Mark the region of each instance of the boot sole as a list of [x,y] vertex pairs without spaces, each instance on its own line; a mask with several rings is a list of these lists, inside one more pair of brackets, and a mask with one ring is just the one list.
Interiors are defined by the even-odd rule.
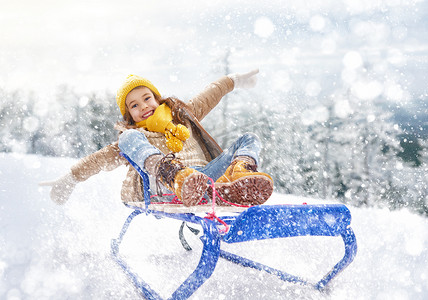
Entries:
[[207,182],[209,178],[203,173],[198,172],[190,175],[186,178],[182,186],[181,200],[185,206],[193,206],[198,204],[204,195],[207,189]]
[[[267,201],[273,192],[273,181],[265,176],[261,175],[249,175],[251,176],[246,176],[229,183],[215,183],[216,190],[222,198],[229,202],[244,205],[258,205],[262,204]],[[217,200],[218,205],[229,205],[218,199]]]

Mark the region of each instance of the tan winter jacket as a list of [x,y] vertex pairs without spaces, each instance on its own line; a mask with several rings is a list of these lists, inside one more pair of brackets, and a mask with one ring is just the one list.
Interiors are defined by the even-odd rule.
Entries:
[[[225,76],[212,83],[201,93],[187,103],[189,110],[186,110],[186,119],[185,124],[188,128],[191,134],[189,139],[183,143],[183,150],[175,155],[187,166],[203,166],[220,154],[222,150],[215,141],[203,128],[199,123],[220,101],[223,96],[233,90],[234,84],[230,77]],[[90,177],[102,171],[110,171],[124,164],[129,165],[129,169],[126,178],[123,183],[121,193],[122,202],[134,202],[143,200],[141,178],[135,169],[119,154],[120,150],[116,141],[100,150],[83,158],[76,163],[71,169],[73,176],[79,181],[84,181]],[[166,155],[170,152],[166,145],[165,136],[161,133],[147,131],[142,128],[138,128],[139,131],[145,134],[149,142]],[[118,127],[118,130],[123,131],[127,129]]]

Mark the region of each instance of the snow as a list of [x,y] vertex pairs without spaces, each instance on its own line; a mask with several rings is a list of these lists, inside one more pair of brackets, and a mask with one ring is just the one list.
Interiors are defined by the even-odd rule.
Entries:
[[[0,153],[0,276],[0,299],[136,299],[139,295],[110,256],[110,241],[117,236],[124,220],[131,211],[120,203],[120,187],[126,173],[125,167],[108,173],[102,173],[77,186],[68,203],[62,206],[55,205],[49,198],[49,190],[38,186],[38,182],[55,178],[64,174],[76,160],[66,158],[53,158],[30,155]],[[213,275],[190,299],[424,299],[428,298],[428,220],[407,210],[391,211],[385,209],[349,207],[353,218],[352,226],[358,241],[358,252],[354,262],[333,281],[329,293],[325,294],[304,287],[283,282],[271,275],[245,268],[220,260]],[[150,216],[140,216],[135,219],[121,247],[121,251],[146,280],[163,296],[168,296],[192,270],[198,261],[198,254],[201,249],[197,237],[186,232],[186,236],[194,251],[186,252],[181,246],[177,237],[179,222],[171,220],[158,220]],[[228,250],[242,253],[249,257],[291,273],[315,280],[324,274],[343,254],[343,244],[339,238],[303,237],[227,245]],[[292,195],[274,194],[270,203],[309,202],[320,202],[321,200],[300,198]]]
[[254,33],[258,36],[263,38],[267,38],[272,35],[273,31],[274,33],[275,28],[272,22],[269,18],[265,17],[260,17],[255,21],[254,28]]
[[346,53],[343,59],[343,63],[346,68],[351,69],[356,69],[360,67],[363,63],[362,57],[361,56],[358,52],[354,51],[349,51],[351,52]]

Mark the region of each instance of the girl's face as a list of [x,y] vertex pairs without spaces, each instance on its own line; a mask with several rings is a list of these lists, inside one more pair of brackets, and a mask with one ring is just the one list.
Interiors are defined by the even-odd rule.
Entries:
[[146,87],[138,87],[129,92],[126,98],[125,103],[131,116],[135,123],[137,123],[146,119],[151,116],[159,105],[150,89]]

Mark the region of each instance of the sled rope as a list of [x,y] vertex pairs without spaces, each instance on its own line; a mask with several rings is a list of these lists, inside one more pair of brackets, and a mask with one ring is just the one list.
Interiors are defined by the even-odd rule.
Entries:
[[215,212],[216,204],[216,196],[223,202],[232,206],[241,207],[252,207],[249,205],[242,205],[230,202],[221,197],[215,188],[215,184],[213,179],[209,178],[209,182],[210,180],[212,182],[208,185],[212,188],[212,210],[209,214],[208,212],[205,218],[218,221],[218,222],[226,227],[223,229],[218,230],[222,233],[227,233],[229,229],[229,225],[227,224],[221,219],[217,217]]
[[[252,206],[250,205],[243,205],[230,202],[221,197],[215,188],[215,184],[213,179],[209,178],[209,186],[212,190],[212,203],[211,212],[207,213],[206,219],[215,220],[225,227],[224,229],[220,229],[220,232],[227,233],[229,229],[229,225],[228,225],[221,219],[216,215],[216,196],[223,202],[229,205],[238,207],[242,207],[247,208]],[[156,202],[156,204],[183,204],[173,192],[169,194],[160,194],[162,195],[155,194],[150,196],[150,198],[161,196],[162,197],[171,196],[175,197],[170,201],[160,202]],[[200,201],[197,205],[204,205],[208,203],[207,198],[206,200],[203,196]]]
[[229,225],[227,225],[224,221],[217,217],[215,212],[216,204],[216,195],[218,195],[221,200],[224,201],[226,201],[219,195],[215,189],[214,179],[209,178],[209,181],[211,181],[210,187],[212,188],[212,211],[209,213],[207,213],[206,219],[214,220],[214,219],[224,226],[226,227],[223,229],[219,229],[220,233],[227,233],[229,230]]

